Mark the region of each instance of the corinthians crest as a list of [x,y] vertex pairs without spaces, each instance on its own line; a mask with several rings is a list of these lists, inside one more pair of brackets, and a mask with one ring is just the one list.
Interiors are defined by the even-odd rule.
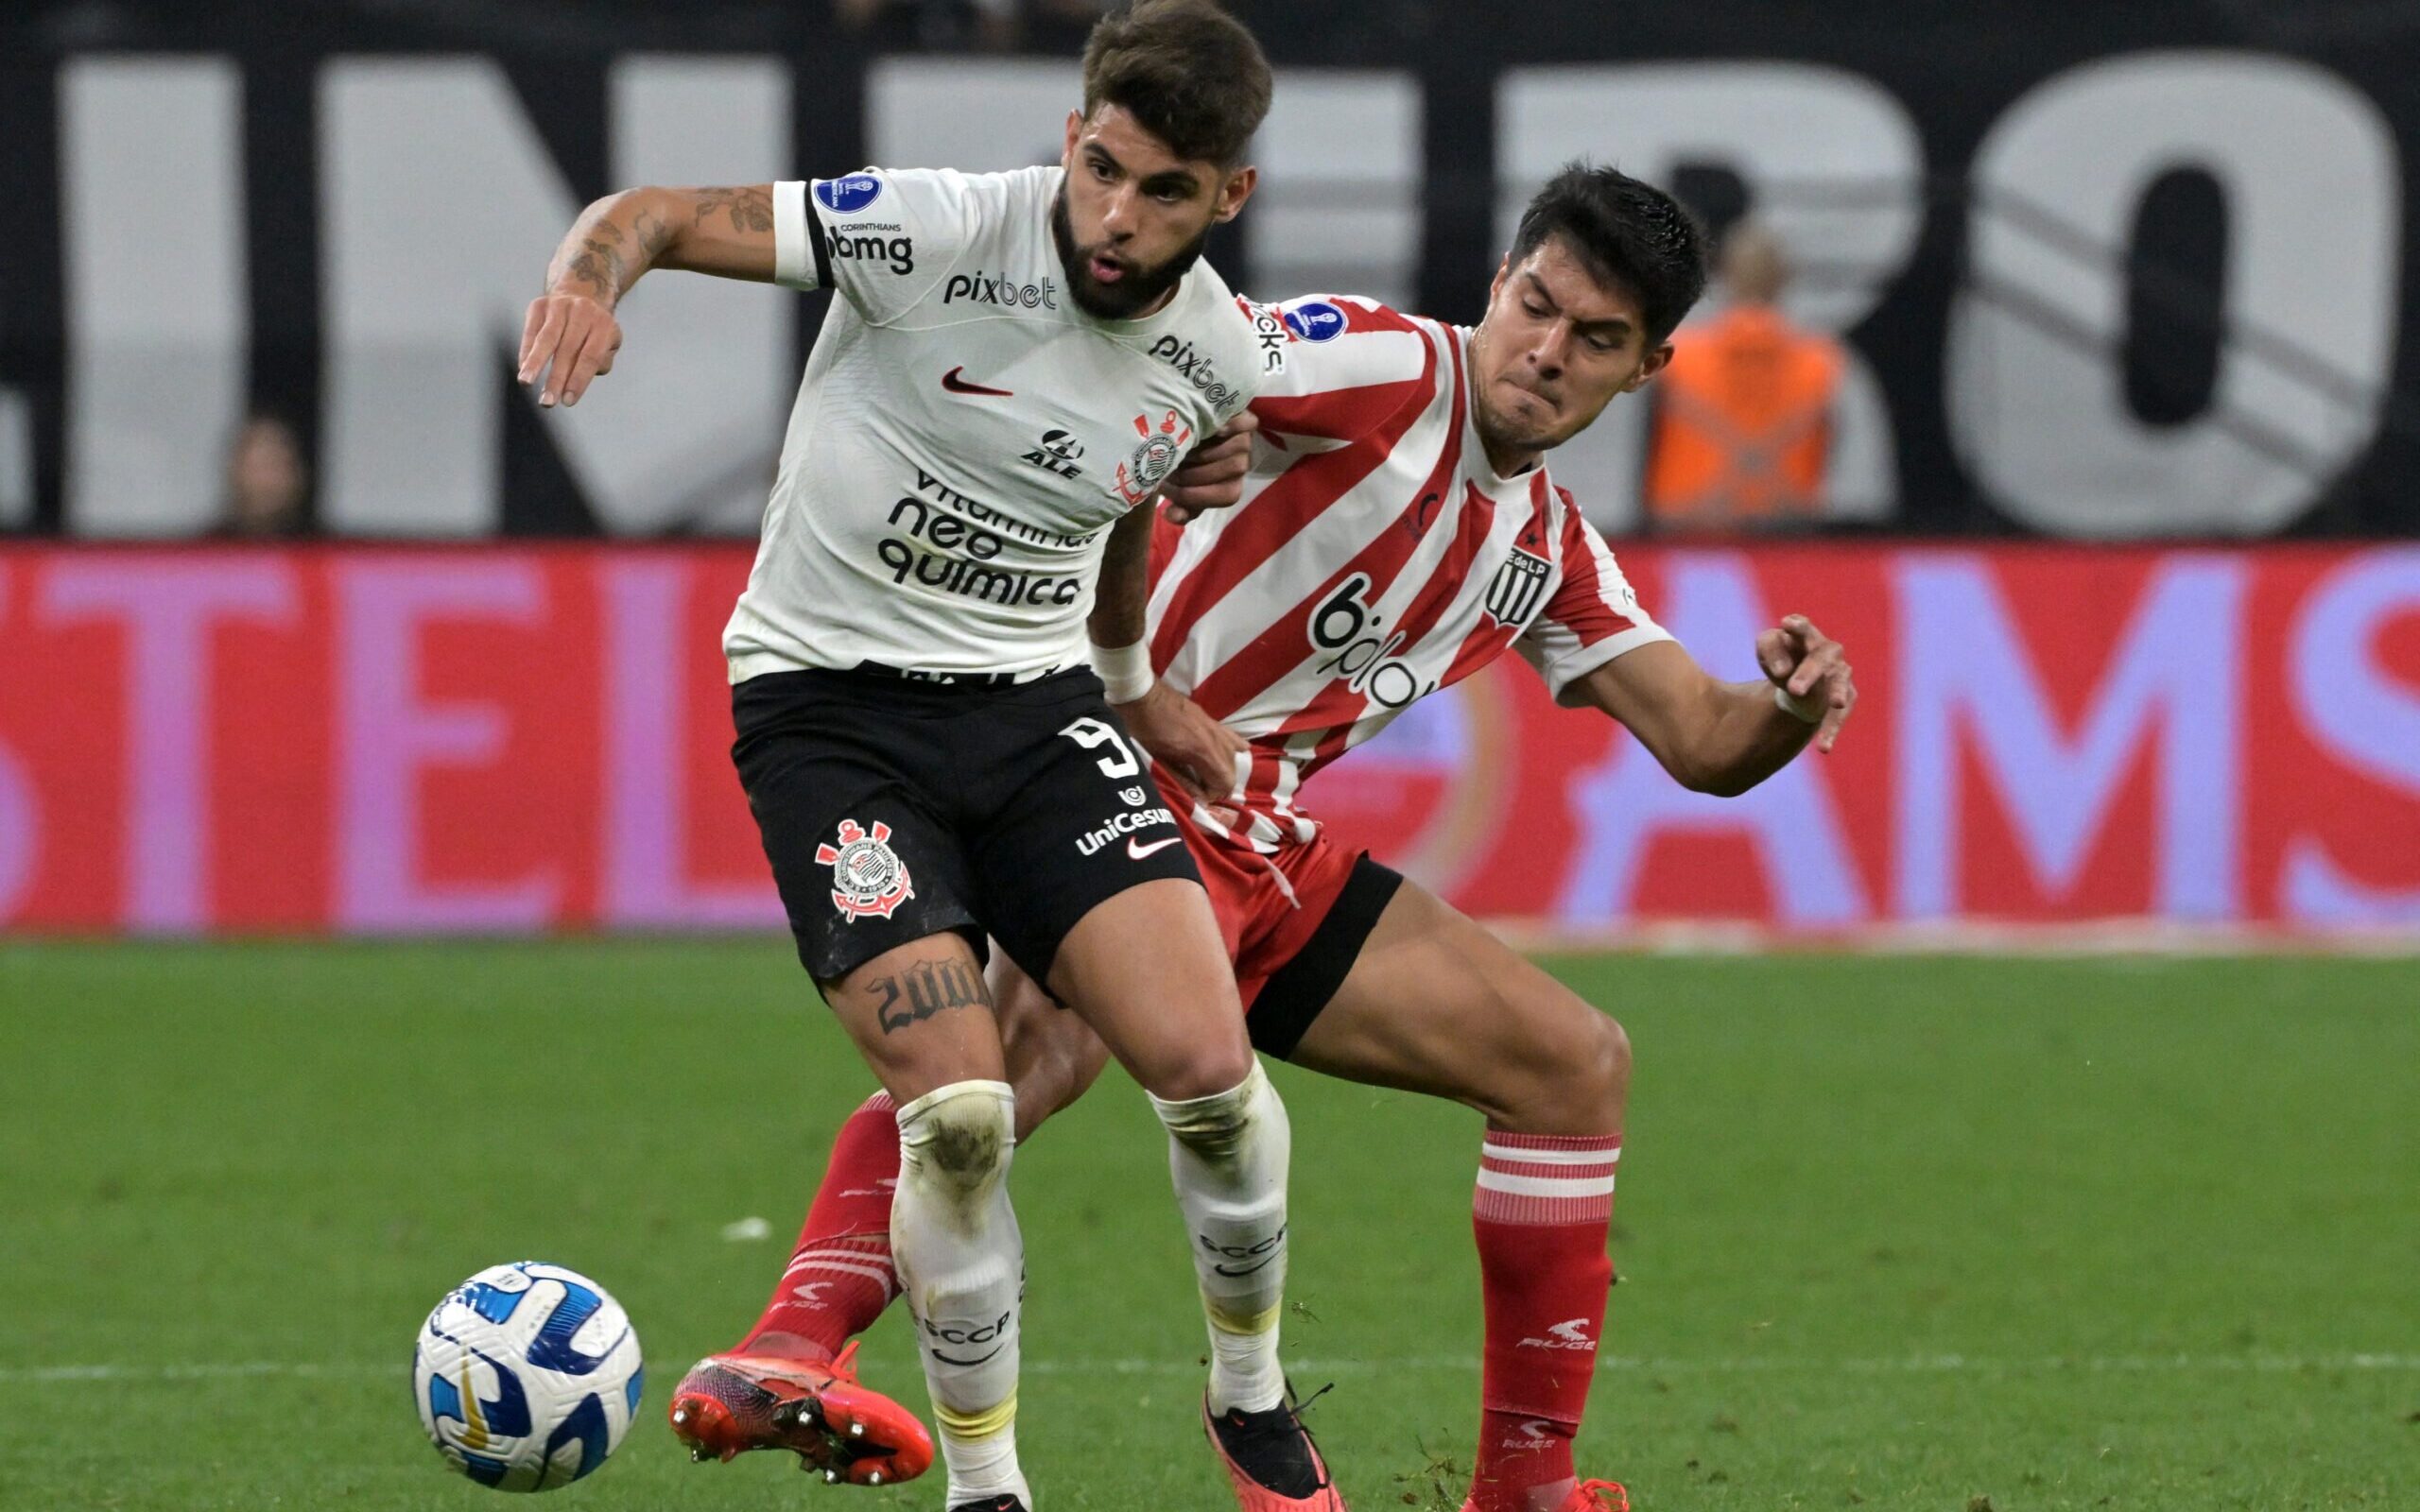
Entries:
[[833,902],[851,920],[873,914],[889,919],[897,905],[914,896],[906,865],[887,843],[891,829],[878,820],[869,833],[853,819],[843,819],[837,833],[841,845],[819,844],[815,860],[834,868]]
[[1155,428],[1148,415],[1134,416],[1132,423],[1142,439],[1130,457],[1115,469],[1115,490],[1130,506],[1141,503],[1173,469],[1183,455],[1191,433],[1172,409]]

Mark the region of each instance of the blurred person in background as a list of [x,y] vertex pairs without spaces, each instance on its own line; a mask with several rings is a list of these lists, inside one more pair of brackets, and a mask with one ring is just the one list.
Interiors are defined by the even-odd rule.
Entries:
[[1649,524],[1660,532],[1784,531],[1810,527],[1824,512],[1843,358],[1834,338],[1792,322],[1780,306],[1791,272],[1784,246],[1769,228],[1751,219],[1736,225],[1723,241],[1720,268],[1722,306],[1712,317],[1673,334],[1673,357],[1654,388],[1644,490]]
[[247,416],[229,447],[218,518],[210,534],[217,539],[273,540],[295,538],[309,533],[308,506],[310,469],[295,428],[283,417],[268,410],[255,410]]

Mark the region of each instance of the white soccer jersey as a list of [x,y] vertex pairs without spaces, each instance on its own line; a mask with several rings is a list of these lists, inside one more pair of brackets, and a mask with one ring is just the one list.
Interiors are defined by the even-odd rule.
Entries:
[[[1640,607],[1603,540],[1539,465],[1512,479],[1495,476],[1474,426],[1466,379],[1470,333],[1354,297],[1322,297],[1250,308],[1265,368],[1254,411],[1262,425],[1242,503],[1184,527],[1158,526],[1150,616],[1153,662],[1167,680],[1252,742],[1239,839],[1265,852],[1315,837],[1317,826],[1293,804],[1301,782],[1342,752],[1372,738],[1406,706],[1517,648],[1561,699],[1574,679],[1640,645],[1670,638]],[[1205,810],[1196,809],[1203,827],[1228,833]]]
[[838,293],[809,359],[786,435],[753,569],[724,634],[732,681],[770,671],[876,662],[918,672],[1026,676],[1081,662],[1095,578],[1109,525],[1152,492],[1187,449],[1242,407],[1255,389],[1260,361],[1248,322],[1215,269],[1197,264],[1161,312],[1136,321],[1099,321],[1066,296],[1049,225],[1062,170],[1048,166],[1000,174],[877,170],[774,187],[778,283]]

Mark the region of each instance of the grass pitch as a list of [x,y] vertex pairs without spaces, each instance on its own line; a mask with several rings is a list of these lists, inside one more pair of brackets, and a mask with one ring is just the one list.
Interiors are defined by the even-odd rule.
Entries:
[[[2420,1508],[2420,966],[2411,962],[1610,957],[1555,964],[1631,1028],[1638,1061],[1616,1223],[1619,1271],[1582,1469],[1627,1481],[1641,1509]],[[678,1372],[748,1323],[778,1270],[833,1129],[868,1083],[781,943],[0,948],[0,1509],[487,1509],[497,1497],[444,1473],[419,1432],[406,1381],[412,1332],[445,1287],[493,1261],[544,1257],[595,1274],[630,1308],[650,1364],[642,1420],[611,1465],[546,1503],[574,1508],[938,1508],[940,1478],[879,1492],[823,1488],[770,1454],[693,1468],[661,1420]],[[1474,1425],[1478,1304],[1467,1213],[1478,1123],[1457,1108],[1280,1073],[1295,1127],[1295,1257],[1287,1348],[1300,1387],[1336,1383],[1312,1418],[1355,1508],[1457,1506]],[[1157,1129],[1132,1086],[1115,1078],[1018,1154],[1014,1181],[1031,1270],[1022,1440],[1043,1511],[1229,1506],[1193,1419],[1203,1342]],[[924,1406],[911,1344],[895,1313],[869,1339],[870,1379]],[[724,1237],[748,1216],[769,1220],[769,1239]]]

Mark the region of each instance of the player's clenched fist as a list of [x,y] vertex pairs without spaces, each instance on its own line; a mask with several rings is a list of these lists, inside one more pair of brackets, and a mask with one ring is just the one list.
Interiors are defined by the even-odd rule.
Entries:
[[595,377],[610,372],[623,337],[616,318],[606,303],[587,293],[555,290],[533,301],[526,318],[518,368],[518,380],[527,385],[544,379],[539,400],[542,406],[576,404]]
[[1259,426],[1258,418],[1248,408],[1237,413],[1216,433],[1195,448],[1163,485],[1160,493],[1167,519],[1180,526],[1212,509],[1230,507],[1239,502],[1252,454],[1252,438]]
[[1787,709],[1810,722],[1820,722],[1815,744],[1828,753],[1856,703],[1857,694],[1843,646],[1827,637],[1804,615],[1785,615],[1778,627],[1761,632],[1756,644],[1760,667],[1783,696]]

